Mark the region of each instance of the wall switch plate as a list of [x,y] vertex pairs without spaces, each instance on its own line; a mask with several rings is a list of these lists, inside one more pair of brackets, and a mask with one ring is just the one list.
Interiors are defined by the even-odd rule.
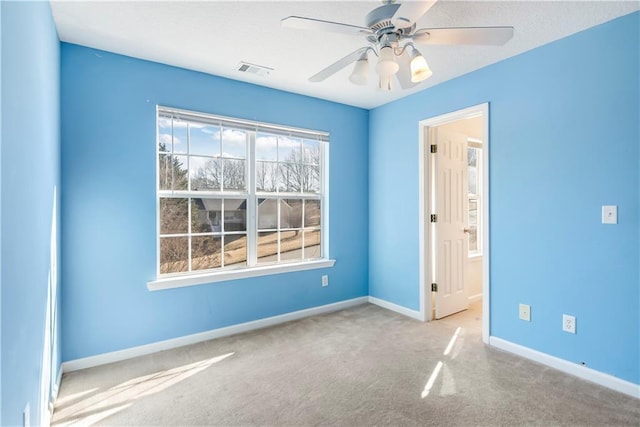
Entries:
[[576,320],[575,316],[567,315],[568,314],[563,314],[563,321],[562,330],[569,333],[575,334],[576,332]]
[[522,320],[527,321],[531,321],[531,310],[530,305],[524,304],[519,304],[519,319]]
[[605,224],[617,224],[617,206],[615,205],[603,205],[602,208],[602,223]]
[[322,278],[322,286],[324,287],[328,286],[329,282],[328,277],[328,275],[323,275]]

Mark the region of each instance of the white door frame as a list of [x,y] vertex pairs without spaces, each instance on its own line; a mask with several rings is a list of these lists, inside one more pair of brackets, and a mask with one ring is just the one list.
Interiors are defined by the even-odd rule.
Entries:
[[420,315],[423,321],[431,321],[433,304],[429,278],[432,277],[432,256],[427,250],[431,237],[429,218],[432,200],[430,181],[431,172],[429,164],[426,160],[430,145],[429,128],[459,120],[479,116],[483,116],[482,183],[482,242],[483,288],[482,340],[485,344],[489,344],[490,326],[490,248],[489,207],[490,203],[489,186],[489,103],[485,103],[420,121],[419,126],[419,250],[420,310]]

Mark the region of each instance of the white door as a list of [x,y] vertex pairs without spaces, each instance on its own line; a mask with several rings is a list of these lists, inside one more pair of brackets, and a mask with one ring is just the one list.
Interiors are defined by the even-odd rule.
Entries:
[[434,280],[437,285],[435,317],[438,319],[469,308],[465,283],[467,275],[468,247],[468,240],[466,231],[468,216],[467,173],[467,136],[435,127],[434,134],[438,152],[434,154],[434,172],[435,205],[433,211],[438,216],[434,226],[434,240],[431,247],[435,250],[434,264],[435,268]]

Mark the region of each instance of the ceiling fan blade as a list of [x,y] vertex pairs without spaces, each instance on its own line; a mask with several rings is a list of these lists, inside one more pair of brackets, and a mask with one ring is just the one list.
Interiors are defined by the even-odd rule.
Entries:
[[320,82],[324,80],[360,58],[363,53],[371,47],[363,47],[355,51],[335,62],[311,77],[309,79],[310,82]]
[[411,81],[411,75],[410,58],[406,49],[400,56],[396,57],[399,68],[398,72],[396,74],[397,79],[402,89],[409,89],[414,87],[420,83],[415,83]]
[[473,45],[503,45],[513,37],[514,27],[476,27],[454,28],[438,28],[428,29],[430,28],[418,29],[411,37],[414,42],[421,44],[450,44]]
[[310,18],[295,16],[290,16],[282,19],[281,21],[281,25],[286,28],[309,30],[332,32],[341,33],[360,35],[361,34],[368,35],[373,34],[372,30],[366,27],[363,27],[347,24]]
[[437,0],[423,0],[421,1],[406,1],[402,2],[392,18],[392,23],[398,28],[405,28],[410,27],[419,19],[435,4]]

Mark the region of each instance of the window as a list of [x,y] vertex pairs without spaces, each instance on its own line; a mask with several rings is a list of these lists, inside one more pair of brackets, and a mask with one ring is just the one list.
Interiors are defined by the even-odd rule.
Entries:
[[328,133],[288,128],[166,108],[157,107],[157,128],[158,278],[251,269],[267,266],[301,263],[328,258],[324,229],[327,222],[325,205],[326,183],[324,160],[327,151]]
[[480,220],[481,210],[481,142],[469,139],[468,144],[468,208],[469,240],[469,256],[476,256],[481,255],[481,235],[479,225],[481,224]]

